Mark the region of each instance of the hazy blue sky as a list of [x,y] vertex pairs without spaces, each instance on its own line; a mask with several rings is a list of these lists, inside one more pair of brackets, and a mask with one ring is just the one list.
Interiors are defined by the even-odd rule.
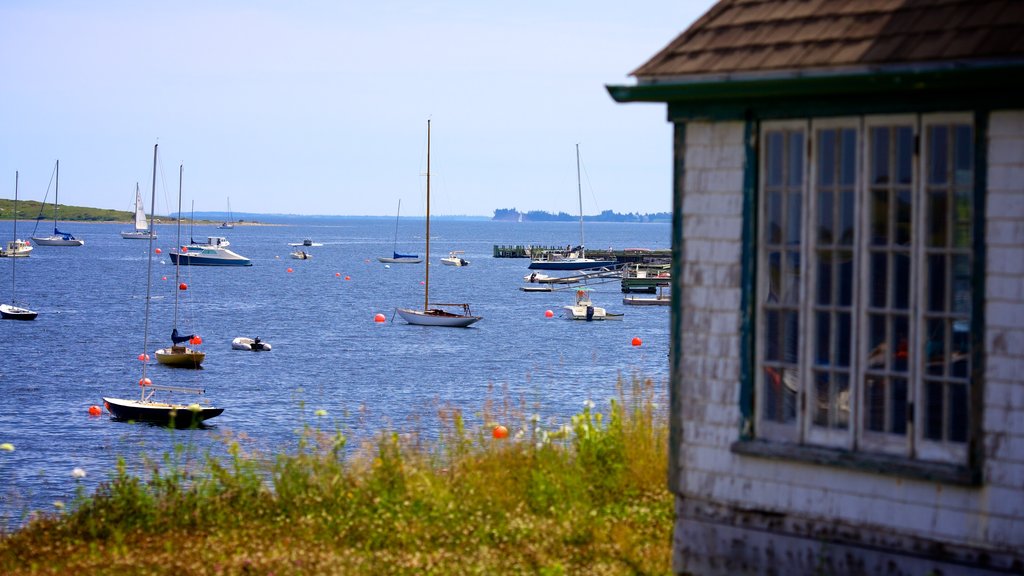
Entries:
[[423,214],[427,118],[432,118],[432,213],[491,215],[496,208],[577,212],[575,146],[579,142],[584,169],[583,192],[584,213],[670,211],[671,131],[664,104],[614,104],[603,85],[635,82],[628,74],[672,40],[713,4],[713,0],[632,2],[596,0],[494,2],[184,0],[176,2],[2,0],[0,14],[0,197],[13,198],[15,169],[21,172],[20,197],[42,201],[56,160],[60,158],[60,203],[129,210],[137,181],[149,193],[153,143],[160,142],[162,176],[158,178],[158,213],[176,209],[178,163],[185,164],[184,198],[199,211],[231,209],[237,212],[316,214],[393,215],[400,197],[403,215]]

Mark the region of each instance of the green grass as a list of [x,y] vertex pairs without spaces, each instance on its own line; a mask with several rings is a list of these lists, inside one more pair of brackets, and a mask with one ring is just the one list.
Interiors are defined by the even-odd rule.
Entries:
[[[545,574],[670,574],[673,501],[666,488],[667,426],[662,399],[648,379],[620,383],[618,396],[600,410],[588,403],[569,423],[548,426],[508,402],[486,404],[481,415],[485,425],[468,429],[460,410],[446,407],[438,412],[440,435],[428,442],[417,435],[382,434],[372,445],[349,447],[343,432],[309,424],[295,452],[270,456],[244,453],[238,438],[225,438],[230,456],[219,461],[185,446],[148,465],[145,478],[130,474],[125,464],[92,495],[82,495],[65,511],[39,516],[19,531],[0,537],[0,574]],[[490,432],[497,421],[509,428],[509,438],[495,440]]]

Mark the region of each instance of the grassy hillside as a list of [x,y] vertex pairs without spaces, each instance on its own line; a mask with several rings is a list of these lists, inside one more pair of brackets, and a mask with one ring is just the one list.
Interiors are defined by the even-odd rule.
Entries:
[[[132,220],[133,214],[127,211],[63,205],[59,205],[58,214],[59,219],[63,221],[121,221],[126,222]],[[39,217],[45,220],[53,218],[53,204],[47,204],[40,215],[41,202],[29,200],[18,200],[18,216],[20,220],[33,220]],[[0,199],[0,220],[13,220],[13,199]]]

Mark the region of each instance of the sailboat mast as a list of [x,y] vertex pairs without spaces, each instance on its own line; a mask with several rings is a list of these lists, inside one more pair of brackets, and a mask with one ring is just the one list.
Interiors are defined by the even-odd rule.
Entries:
[[425,278],[424,311],[429,310],[429,276],[430,254],[430,143],[430,121],[428,118],[427,127],[427,158],[426,181],[426,247],[425,270]]
[[55,192],[54,215],[54,234],[57,234],[57,210],[59,194],[59,158],[56,162],[56,171]]
[[[151,296],[151,285],[153,250],[153,236],[150,235],[149,240],[147,274],[147,290],[145,304],[143,343],[142,379],[146,378],[147,363],[144,359],[148,349],[148,333],[149,315]],[[150,224],[151,230],[154,223],[155,197],[155,189],[158,143],[154,147],[151,201]],[[145,401],[145,393],[146,387],[140,385],[140,400]]]
[[[179,245],[177,249],[179,250],[179,255],[176,259],[175,272],[175,285],[174,318],[172,326],[175,329],[177,325],[178,305],[178,293],[180,284],[179,277],[180,262],[181,258],[180,249],[180,218],[182,189],[183,163],[179,167],[179,189],[178,212],[178,238]],[[172,341],[172,346],[174,345]]]
[[14,201],[14,238],[15,244],[11,245],[12,251],[10,255],[12,262],[12,305],[15,305],[14,301],[16,292],[16,285],[15,276],[16,268],[15,264],[18,256],[17,252],[18,248],[17,241],[17,226],[18,214],[17,210],[18,198],[18,192],[19,174],[16,170],[16,183]]
[[585,259],[584,224],[582,202],[581,182],[580,173],[580,166],[579,145],[577,142],[576,147],[577,177],[580,220],[580,257]]
[[395,236],[393,246],[393,255],[397,253],[397,235],[399,222],[401,199],[398,199],[398,208],[396,214]]

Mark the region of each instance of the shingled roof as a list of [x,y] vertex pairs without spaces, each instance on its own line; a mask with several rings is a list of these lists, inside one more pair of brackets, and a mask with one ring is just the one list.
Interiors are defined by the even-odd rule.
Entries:
[[653,58],[632,73],[641,84],[705,76],[760,74],[776,72],[850,70],[925,64],[1012,60],[1020,61],[1024,56],[1024,0],[722,0]]

